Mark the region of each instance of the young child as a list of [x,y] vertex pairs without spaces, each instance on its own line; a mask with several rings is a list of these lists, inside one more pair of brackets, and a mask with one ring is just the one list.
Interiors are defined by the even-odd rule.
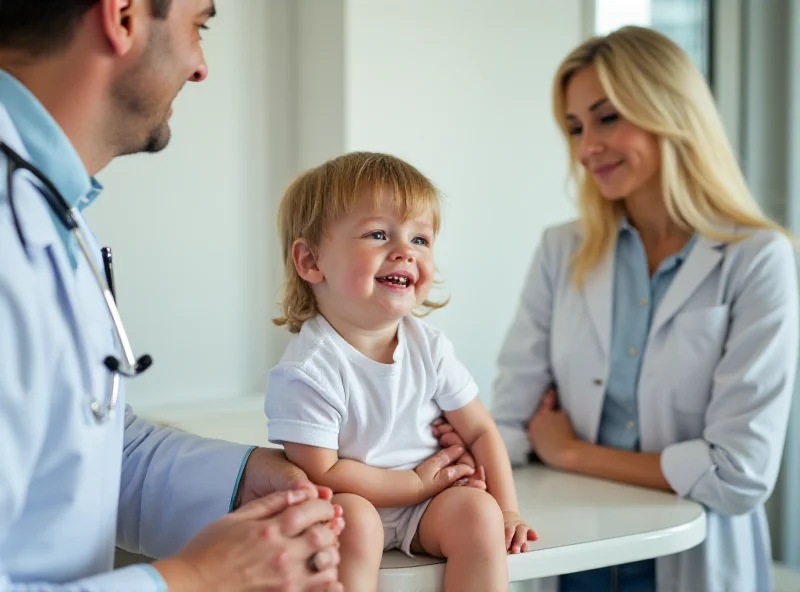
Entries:
[[[412,166],[388,154],[352,153],[336,158],[302,175],[287,189],[279,213],[285,272],[284,316],[274,321],[296,334],[280,362],[270,373],[265,407],[270,441],[284,445],[288,458],[304,470],[313,482],[334,489],[334,502],[342,506],[348,523],[340,538],[340,580],[349,592],[375,591],[383,550],[395,548],[447,558],[444,588],[453,592],[509,590],[506,553],[522,553],[536,536],[520,517],[509,459],[499,432],[478,397],[475,381],[455,357],[452,345],[442,333],[411,314],[443,306],[427,299],[434,279],[433,245],[440,225],[439,195],[430,181]],[[464,450],[453,449],[432,457],[440,449],[430,426],[443,413],[486,474],[456,461]],[[450,487],[468,476],[485,481],[486,492],[478,487]]]

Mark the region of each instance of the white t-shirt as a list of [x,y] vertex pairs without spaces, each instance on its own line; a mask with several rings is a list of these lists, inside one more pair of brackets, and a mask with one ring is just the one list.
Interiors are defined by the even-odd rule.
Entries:
[[457,410],[470,402],[477,394],[477,386],[469,372],[456,358],[451,342],[437,329],[411,316],[404,318],[399,325],[397,346],[392,364],[379,363],[363,355],[345,341],[321,315],[305,323],[289,345],[281,361],[270,373],[265,406],[270,442],[277,443],[292,442],[337,450],[339,458],[357,460],[374,467],[389,469],[413,469],[440,448],[431,431],[431,423],[445,411]]

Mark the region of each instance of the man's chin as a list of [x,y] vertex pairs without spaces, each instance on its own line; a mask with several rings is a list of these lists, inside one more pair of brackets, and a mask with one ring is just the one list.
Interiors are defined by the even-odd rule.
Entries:
[[142,152],[151,153],[156,153],[161,151],[167,147],[171,138],[171,131],[168,123],[164,122],[150,135],[146,144]]

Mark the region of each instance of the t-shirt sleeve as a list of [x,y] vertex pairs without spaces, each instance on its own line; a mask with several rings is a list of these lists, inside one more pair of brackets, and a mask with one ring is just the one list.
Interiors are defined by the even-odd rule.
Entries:
[[270,372],[265,403],[265,410],[268,421],[268,435],[270,442],[282,445],[286,442],[296,443],[337,450],[340,427],[346,412],[342,386],[335,388],[319,373],[296,365],[282,364],[277,366]]
[[478,395],[478,387],[469,371],[456,357],[453,345],[443,334],[439,334],[436,340],[437,364],[437,390],[434,398],[439,407],[444,411],[454,411],[463,407],[473,400]]

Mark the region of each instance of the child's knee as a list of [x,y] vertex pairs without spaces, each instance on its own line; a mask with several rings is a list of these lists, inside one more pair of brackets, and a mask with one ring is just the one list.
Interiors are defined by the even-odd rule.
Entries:
[[452,508],[459,519],[453,527],[471,541],[480,540],[488,542],[497,539],[504,539],[504,522],[502,512],[495,499],[485,491],[469,487],[459,488],[462,493],[454,497],[451,501],[456,507]]
[[332,502],[342,507],[345,527],[339,538],[343,552],[356,552],[368,549],[382,548],[383,542],[383,528],[380,517],[375,507],[367,500],[355,494],[334,494]]

